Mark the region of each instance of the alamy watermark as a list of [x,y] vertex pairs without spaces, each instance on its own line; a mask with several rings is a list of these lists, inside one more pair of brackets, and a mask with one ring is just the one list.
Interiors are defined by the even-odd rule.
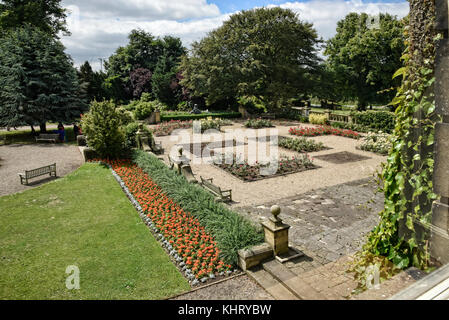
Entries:
[[79,290],[80,288],[80,271],[77,265],[68,265],[66,269],[66,274],[70,275],[66,278],[66,287],[69,291],[74,289]]

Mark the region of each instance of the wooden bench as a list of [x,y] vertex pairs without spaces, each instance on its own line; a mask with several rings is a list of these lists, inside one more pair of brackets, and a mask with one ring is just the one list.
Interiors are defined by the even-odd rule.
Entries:
[[22,184],[28,185],[28,180],[36,177],[44,175],[49,174],[50,178],[52,176],[56,177],[56,163],[54,163],[54,164],[35,169],[25,171],[25,173],[20,173],[18,174],[20,178]]
[[36,137],[36,142],[44,141],[48,142],[52,142],[52,140],[55,144],[58,140],[59,142],[59,134],[38,134],[40,135]]
[[216,196],[215,200],[222,202],[231,202],[232,200],[232,190],[221,190],[221,188],[213,184],[213,179],[204,179],[204,178],[200,176],[201,182],[201,186],[202,186],[210,192]]
[[198,183],[198,182],[195,177],[192,170],[190,165],[182,165],[181,168],[181,173],[186,179],[189,183],[193,183],[194,184]]

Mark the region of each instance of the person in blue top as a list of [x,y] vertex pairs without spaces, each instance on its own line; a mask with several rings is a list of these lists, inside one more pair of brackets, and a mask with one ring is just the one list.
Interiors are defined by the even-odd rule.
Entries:
[[65,140],[65,130],[63,125],[60,121],[58,125],[59,140],[62,142],[66,141]]

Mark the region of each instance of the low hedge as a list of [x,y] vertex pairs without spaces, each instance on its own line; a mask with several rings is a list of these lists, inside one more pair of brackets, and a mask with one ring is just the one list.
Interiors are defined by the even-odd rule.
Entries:
[[184,210],[191,213],[215,238],[218,247],[221,253],[220,256],[226,263],[236,265],[238,260],[238,250],[254,245],[260,244],[265,240],[261,229],[259,229],[249,221],[235,212],[230,210],[223,205],[215,202],[214,196],[198,185],[190,184],[184,177],[177,174],[154,156],[148,154],[137,149],[133,154],[132,160],[146,172],[157,185],[162,188],[167,195]]
[[377,131],[382,131],[386,133],[392,133],[394,129],[395,125],[395,114],[391,112],[387,111],[366,111],[364,112],[351,112],[351,116],[353,117],[353,121],[357,124]]
[[193,114],[187,113],[183,114],[175,113],[176,114],[165,113],[161,115],[161,121],[181,120],[182,121],[189,120],[193,120],[204,119],[210,117],[216,118],[231,119],[241,118],[242,117],[241,113],[237,112],[227,112],[223,113],[211,113]]

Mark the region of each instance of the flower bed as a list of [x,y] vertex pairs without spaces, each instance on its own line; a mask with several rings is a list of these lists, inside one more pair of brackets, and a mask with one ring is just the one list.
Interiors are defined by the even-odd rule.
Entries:
[[376,133],[371,132],[363,138],[363,141],[360,147],[361,150],[368,151],[376,153],[383,155],[387,155],[389,151],[392,147],[391,139],[391,135],[382,132]]
[[153,129],[153,134],[156,136],[166,136],[171,134],[174,130],[191,128],[192,126],[192,120],[187,121],[173,120],[168,122],[164,122],[160,124]]
[[298,152],[314,152],[323,150],[328,148],[321,142],[316,142],[310,139],[302,138],[294,138],[280,137],[278,144],[281,147]]
[[274,127],[271,121],[270,120],[260,119],[250,119],[245,123],[245,127],[249,128],[258,129],[263,128],[267,128]]
[[106,161],[121,179],[140,206],[143,212],[151,221],[151,225],[156,231],[162,235],[166,242],[165,244],[166,248],[174,253],[174,257],[178,262],[182,260],[185,266],[190,269],[194,276],[198,279],[215,276],[215,274],[227,271],[232,267],[219,258],[220,252],[213,236],[209,234],[196,218],[190,213],[185,211],[170,198],[163,191],[141,168],[127,160],[114,160],[112,161]]
[[283,155],[279,160],[276,173],[269,175],[261,175],[261,169],[268,168],[270,164],[261,164],[257,162],[251,166],[246,160],[242,161],[238,161],[234,155],[233,157],[232,164],[226,163],[227,156],[217,157],[214,164],[222,169],[244,181],[255,181],[271,177],[299,172],[316,168],[312,160],[309,155],[305,154],[305,155],[289,158]]
[[356,139],[360,139],[360,134],[351,130],[343,130],[326,126],[319,126],[321,127],[314,128],[300,127],[294,128],[290,128],[288,132],[292,135],[301,136],[309,136],[309,137],[325,135],[333,135],[346,137]]

